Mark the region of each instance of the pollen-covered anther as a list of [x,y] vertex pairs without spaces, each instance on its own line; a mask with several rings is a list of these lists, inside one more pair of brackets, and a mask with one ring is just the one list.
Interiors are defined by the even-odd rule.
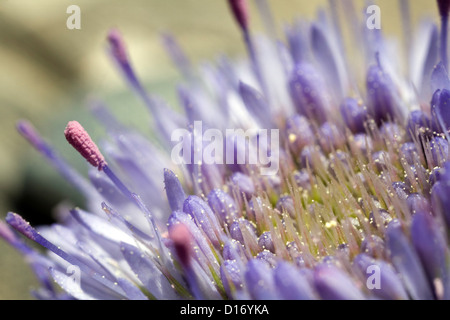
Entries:
[[64,132],[65,136],[67,140],[88,162],[95,167],[100,171],[104,168],[107,164],[103,156],[99,150],[97,146],[83,127],[76,121],[70,121],[67,125]]
[[22,234],[28,238],[32,240],[35,240],[36,236],[36,232],[33,227],[30,226],[29,222],[28,222],[19,215],[15,213],[9,212],[6,217],[5,220],[9,225]]

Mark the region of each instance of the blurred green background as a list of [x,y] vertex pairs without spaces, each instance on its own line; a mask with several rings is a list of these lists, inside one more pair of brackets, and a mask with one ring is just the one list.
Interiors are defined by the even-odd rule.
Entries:
[[[145,129],[147,116],[144,108],[127,89],[106,53],[105,35],[111,27],[119,28],[126,40],[133,63],[147,87],[172,103],[176,101],[174,87],[179,77],[162,48],[159,31],[169,31],[174,34],[194,63],[213,59],[223,52],[231,56],[241,56],[245,52],[240,35],[231,17],[225,0],[132,0],[127,2],[116,0],[0,0],[0,218],[10,211],[19,212],[34,224],[51,223],[52,208],[65,199],[73,204],[82,205],[82,200],[76,192],[52,170],[38,154],[16,133],[15,124],[18,119],[29,119],[47,139],[78,168],[85,171],[86,165],[66,143],[62,133],[67,122],[75,119],[81,121],[94,137],[102,135],[101,130],[91,118],[86,108],[86,97],[94,95],[104,99],[112,108],[113,112],[130,124]],[[27,265],[15,251],[0,241],[0,299],[31,299],[29,291],[36,283]],[[313,17],[319,7],[327,4],[327,0],[268,0],[281,35],[283,24],[300,16]],[[382,27],[385,32],[395,35],[400,35],[401,20],[397,1],[382,0],[375,2],[382,8]],[[414,23],[424,14],[437,19],[434,0],[410,0]],[[66,29],[67,7],[74,3],[81,8],[81,30],[70,30]],[[252,27],[256,32],[262,29],[254,2],[249,0]],[[362,18],[365,0],[356,0]]]

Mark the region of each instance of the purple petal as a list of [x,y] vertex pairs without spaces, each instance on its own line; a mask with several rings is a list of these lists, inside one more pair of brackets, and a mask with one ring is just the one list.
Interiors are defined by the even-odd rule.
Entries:
[[38,238],[36,230],[25,220],[19,215],[14,213],[9,212],[6,217],[5,219],[8,224],[16,230],[25,236],[29,239],[34,241]]
[[129,300],[148,300],[148,299],[143,293],[136,285],[129,281],[123,278],[118,278],[117,281],[118,285],[123,289],[127,296]]
[[186,198],[183,205],[183,211],[190,215],[194,220],[198,227],[199,227],[203,230],[210,240],[215,246],[219,244],[220,240],[218,236],[222,233],[220,225],[215,215],[207,203],[197,196],[193,196],[191,195]]
[[400,155],[401,159],[406,161],[408,165],[413,165],[420,162],[419,152],[418,152],[416,144],[412,142],[408,142],[403,144],[402,144],[400,148]]
[[408,196],[407,200],[407,204],[411,214],[413,214],[417,212],[425,212],[431,214],[431,207],[429,202],[427,198],[426,198],[422,195],[417,193],[413,193]]
[[178,89],[178,94],[181,105],[184,107],[184,111],[187,117],[188,123],[193,125],[194,121],[199,121],[203,119],[202,111],[199,107],[195,98],[192,93],[188,89],[183,87],[184,86],[179,86]]
[[244,232],[246,236],[250,237],[255,240],[256,244],[257,243],[256,236],[256,229],[254,225],[249,221],[245,219],[241,218],[240,219],[233,222],[230,226],[229,230],[231,238],[236,240],[240,242],[242,244],[246,244],[246,243],[244,236]]
[[438,90],[434,93],[431,104],[431,108],[433,124],[435,128],[441,132],[450,128],[450,114],[449,110],[450,106],[450,90],[442,89],[443,90]]
[[421,35],[417,44],[413,50],[420,47],[426,49],[418,63],[412,67],[416,69],[414,78],[417,79],[415,84],[419,87],[421,87],[421,98],[425,100],[433,93],[429,84],[433,69],[438,61],[439,49],[439,31],[437,25],[431,21],[424,21],[420,26],[418,31]]
[[211,248],[211,244],[205,236],[205,233],[197,226],[192,217],[192,216],[184,212],[178,211],[174,211],[171,215],[168,220],[168,229],[174,228],[177,224],[181,223],[187,227],[189,231],[193,238],[191,245],[192,249],[193,248],[198,245],[199,250],[194,250],[194,255],[196,259],[203,268],[208,270],[212,263],[216,261],[213,253]]
[[279,295],[274,282],[272,269],[266,264],[268,263],[255,259],[251,259],[247,264],[247,268],[245,272],[245,285],[252,298],[258,300],[275,300],[279,299]]
[[409,196],[411,192],[411,188],[407,186],[404,182],[398,181],[392,183],[392,189],[400,200],[406,200],[408,196]]
[[290,80],[289,85],[291,96],[295,106],[298,112],[312,120],[322,123],[326,121],[329,115],[330,108],[328,102],[328,98],[325,87],[324,81],[316,70],[312,65],[306,63],[302,63],[296,66]]
[[365,128],[364,124],[368,119],[367,110],[364,106],[360,106],[357,99],[352,98],[346,98],[342,104],[340,108],[341,114],[347,127],[354,133],[365,133]]
[[392,263],[396,269],[401,275],[406,289],[411,297],[416,300],[428,300],[433,299],[433,295],[428,283],[423,267],[418,256],[403,232],[400,225],[397,221],[392,221],[389,225],[386,231],[387,242],[386,243]]
[[295,208],[294,206],[294,202],[291,196],[283,196],[282,198],[281,196],[276,205],[276,208],[281,212],[285,211],[286,212],[290,215],[291,218],[295,218],[296,216]]
[[[93,300],[97,298],[91,295],[83,290],[82,286],[77,283],[72,277],[65,273],[50,267],[50,273],[55,282],[59,285],[62,289],[73,297],[80,300]],[[115,298],[118,299],[118,297]]]
[[382,124],[380,128],[380,133],[383,139],[393,143],[402,143],[404,139],[404,135],[403,133],[404,129],[396,123],[395,122],[387,121]]
[[431,196],[433,211],[435,215],[442,217],[445,221],[448,227],[450,227],[450,196],[449,198],[450,190],[450,186],[446,182],[442,181],[438,181],[433,185],[431,192]]
[[177,67],[184,77],[188,79],[192,77],[191,72],[192,67],[190,62],[188,58],[172,34],[166,33],[162,33],[161,36],[163,44],[174,65]]
[[58,246],[55,245],[46,239],[26,222],[21,216],[9,212],[6,218],[6,222],[23,235],[41,245],[72,265],[78,266],[83,273],[91,275],[87,279],[96,285],[98,284],[103,285],[106,291],[111,290],[112,294],[119,297],[124,294],[123,290],[115,285],[111,280],[103,274],[100,274],[94,270],[75,256],[69,254]]
[[420,136],[425,134],[430,135],[432,129],[432,125],[431,118],[427,114],[420,110],[413,110],[409,115],[406,129],[408,134],[411,138]]
[[245,105],[247,109],[254,118],[258,120],[258,121],[264,129],[268,129],[272,128],[271,119],[270,115],[270,110],[268,104],[263,95],[255,89],[248,85],[240,81],[239,88],[239,92]]
[[238,195],[243,195],[248,201],[254,195],[255,191],[255,187],[253,182],[251,178],[247,175],[240,172],[235,172],[231,177],[231,184],[232,186],[236,191]]
[[246,253],[245,252],[245,248],[241,243],[236,240],[232,239],[232,240],[226,242],[223,249],[222,254],[223,258],[226,260],[234,260],[239,261],[242,263],[246,263],[247,261]]
[[369,217],[369,221],[372,226],[377,229],[380,229],[381,224],[382,226],[386,227],[392,219],[392,216],[386,210],[382,209],[378,209],[378,210],[370,212]]
[[301,115],[295,114],[287,119],[286,124],[286,135],[288,138],[290,150],[297,156],[305,146],[314,144],[316,139],[313,131],[311,125],[306,117]]
[[372,65],[368,70],[366,82],[367,90],[367,102],[370,112],[376,121],[380,122],[383,120],[394,120],[398,111],[395,98],[395,87],[389,75],[382,70],[380,66],[376,65]]
[[340,66],[339,52],[335,45],[330,40],[329,33],[320,26],[314,23],[311,27],[311,40],[313,53],[324,73],[326,73],[328,82],[331,86],[331,90],[334,90],[334,97],[341,97],[345,89],[345,79],[342,72],[342,63]]
[[352,147],[354,148],[362,155],[367,157],[372,151],[374,146],[373,145],[373,140],[369,135],[360,133],[353,136]]
[[450,82],[448,74],[446,68],[442,62],[439,62],[434,68],[431,75],[431,88],[432,92],[434,92],[439,89],[445,89],[450,90]]
[[226,163],[228,168],[233,172],[247,172],[250,165],[249,162],[249,144],[254,143],[256,139],[253,135],[248,139],[237,133],[233,133],[226,137]]
[[295,172],[293,176],[296,184],[297,184],[297,186],[307,190],[311,190],[312,181],[314,181],[314,178],[309,174],[308,170],[304,169]]
[[331,264],[320,264],[314,270],[314,281],[315,287],[321,298],[325,300],[364,300],[365,297],[356,284],[349,276],[337,267]]
[[142,283],[145,288],[157,299],[177,299],[178,297],[175,291],[167,279],[150,259],[148,255],[143,252],[133,245],[121,242],[120,249],[126,261],[137,277]]
[[225,260],[221,266],[220,271],[221,280],[226,291],[229,297],[233,297],[235,291],[242,290],[243,284],[243,278],[242,271],[239,267],[238,263],[233,260]]
[[264,250],[257,254],[256,259],[266,262],[268,266],[272,267],[270,268],[275,268],[278,263],[278,260],[275,254],[267,250]]
[[380,173],[387,170],[388,166],[391,162],[390,158],[389,157],[389,153],[383,150],[375,152],[374,152],[371,157],[376,169],[376,171],[380,172]]
[[442,169],[440,168],[433,168],[433,169],[430,174],[429,178],[429,182],[431,187],[437,182],[441,179],[441,173]]
[[280,261],[274,271],[274,277],[275,285],[280,293],[281,298],[287,300],[314,300],[318,298],[313,288],[305,275],[299,271],[296,267],[289,263],[282,261]]
[[[375,281],[378,280],[378,288],[376,283],[371,283],[375,287],[369,289],[371,293],[383,299],[396,300],[407,300],[408,296],[399,277],[395,271],[390,265],[383,261],[374,259],[365,254],[359,254],[354,260],[352,264],[358,268],[362,275],[364,280],[368,284],[371,276],[375,276]],[[377,280],[376,276],[380,276]]]
[[306,146],[302,151],[300,155],[300,163],[303,169],[304,168],[308,168],[308,167],[312,169],[320,168],[320,164],[324,165],[326,160],[324,155],[320,149],[315,146]]
[[427,158],[428,162],[430,162],[431,167],[435,167],[440,166],[449,159],[449,150],[448,141],[443,138],[439,137],[436,137],[432,138],[429,144],[430,148],[429,149],[431,156],[431,158]]
[[87,212],[80,209],[71,209],[71,214],[75,219],[77,221],[87,229],[93,233],[101,237],[114,243],[122,242],[133,243],[136,241],[132,237],[120,229],[111,224],[109,221],[93,214]]
[[364,239],[361,245],[361,252],[366,254],[374,258],[383,258],[385,254],[385,245],[384,240],[379,237],[375,235],[370,235]]
[[180,182],[177,177],[172,171],[168,169],[164,169],[164,183],[169,204],[172,211],[182,210],[184,202],[186,198],[186,195]]
[[342,147],[345,142],[345,137],[344,135],[335,124],[327,121],[327,122],[323,123],[319,129],[318,133],[319,137],[319,142],[324,152],[329,153]]
[[114,207],[120,207],[125,205],[129,203],[129,199],[113,184],[109,178],[102,174],[97,170],[89,170],[89,177],[91,182],[95,187],[97,191],[107,203],[111,204]]
[[233,221],[239,217],[239,213],[236,204],[234,200],[229,194],[225,192],[220,189],[213,189],[208,195],[208,204],[221,220],[222,224],[226,224],[230,225]]
[[446,264],[447,256],[447,245],[444,236],[440,227],[432,216],[430,212],[418,212],[412,217],[411,234],[412,242],[422,262],[430,283],[434,283],[436,280],[445,281],[447,278],[447,268]]
[[263,208],[263,204],[261,198],[257,197],[253,197],[248,203],[247,210],[247,216],[248,220],[255,222],[256,222],[256,213],[257,209],[259,211]]
[[293,26],[286,28],[285,33],[286,31],[286,36],[291,54],[294,61],[297,64],[305,60],[308,56],[310,47],[307,38],[310,38],[305,34],[304,30],[307,30],[307,25],[301,21],[297,21]]

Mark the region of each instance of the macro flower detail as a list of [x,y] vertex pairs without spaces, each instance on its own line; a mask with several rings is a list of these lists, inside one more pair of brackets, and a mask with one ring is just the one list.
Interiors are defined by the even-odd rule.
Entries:
[[[392,55],[393,49],[381,31],[367,28],[365,22],[351,14],[352,1],[343,2],[358,49],[346,50],[335,2],[314,21],[299,20],[285,27],[285,39],[275,39],[274,23],[265,0],[256,1],[268,35],[254,35],[250,27],[250,12],[246,0],[227,0],[247,50],[248,60],[237,62],[225,57],[196,71],[172,34],[162,34],[164,46],[184,80],[177,90],[180,108],[173,108],[144,88],[134,69],[121,34],[115,29],[108,34],[109,54],[126,82],[152,115],[150,138],[123,124],[101,103],[94,103],[91,110],[107,132],[107,139],[96,144],[78,121],[68,121],[64,134],[68,142],[90,165],[86,174],[75,171],[63,156],[53,149],[31,124],[24,120],[17,123],[17,130],[59,173],[84,195],[86,202],[81,208],[59,208],[58,221],[48,226],[32,226],[19,214],[10,212],[0,224],[0,237],[20,252],[31,266],[41,286],[32,292],[37,299],[218,299],[261,299],[266,300],[339,299],[450,299],[450,161],[449,157],[450,123],[450,80],[448,74],[447,30],[450,1],[437,1],[441,21],[440,28],[427,20],[419,26],[405,51],[410,52],[418,44],[424,46],[422,53],[413,59]],[[187,163],[176,163],[173,158],[176,142]],[[407,1],[400,1],[404,19],[408,20]],[[276,162],[277,172],[261,173]],[[30,245],[20,235],[42,246],[42,250]],[[179,142],[172,135],[177,129],[183,129]],[[266,131],[280,134],[267,140]],[[230,133],[229,128],[243,133],[244,137]],[[407,61],[403,71],[398,61]]]

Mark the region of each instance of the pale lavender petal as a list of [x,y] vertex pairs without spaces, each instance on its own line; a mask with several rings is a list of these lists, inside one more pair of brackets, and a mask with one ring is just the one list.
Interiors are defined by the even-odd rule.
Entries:
[[238,208],[234,200],[229,194],[225,192],[220,189],[213,189],[208,195],[208,204],[221,220],[222,224],[226,224],[230,225],[234,220],[240,217],[239,213]]
[[118,278],[117,281],[118,285],[124,290],[129,300],[148,300],[148,296],[147,298],[140,289],[136,285],[129,281],[123,278]]
[[220,235],[222,232],[218,221],[214,213],[207,203],[200,198],[196,196],[188,196],[184,202],[183,207],[183,211],[189,214],[194,220],[198,227],[202,229],[214,245],[218,245],[220,241]]
[[133,245],[121,242],[120,249],[125,259],[130,267],[146,289],[157,299],[178,299],[179,297],[164,274],[157,267],[147,254],[146,254]]
[[[394,300],[406,300],[409,298],[400,277],[389,264],[381,260],[376,260],[365,254],[360,254],[354,259],[353,264],[361,272],[363,281],[372,286],[368,288],[372,294],[383,299]],[[373,277],[373,280],[370,278]]]
[[238,291],[242,290],[243,284],[243,271],[239,268],[239,264],[234,260],[225,260],[222,264],[220,270],[221,279],[225,289],[228,295],[232,297],[234,295],[234,291]]

